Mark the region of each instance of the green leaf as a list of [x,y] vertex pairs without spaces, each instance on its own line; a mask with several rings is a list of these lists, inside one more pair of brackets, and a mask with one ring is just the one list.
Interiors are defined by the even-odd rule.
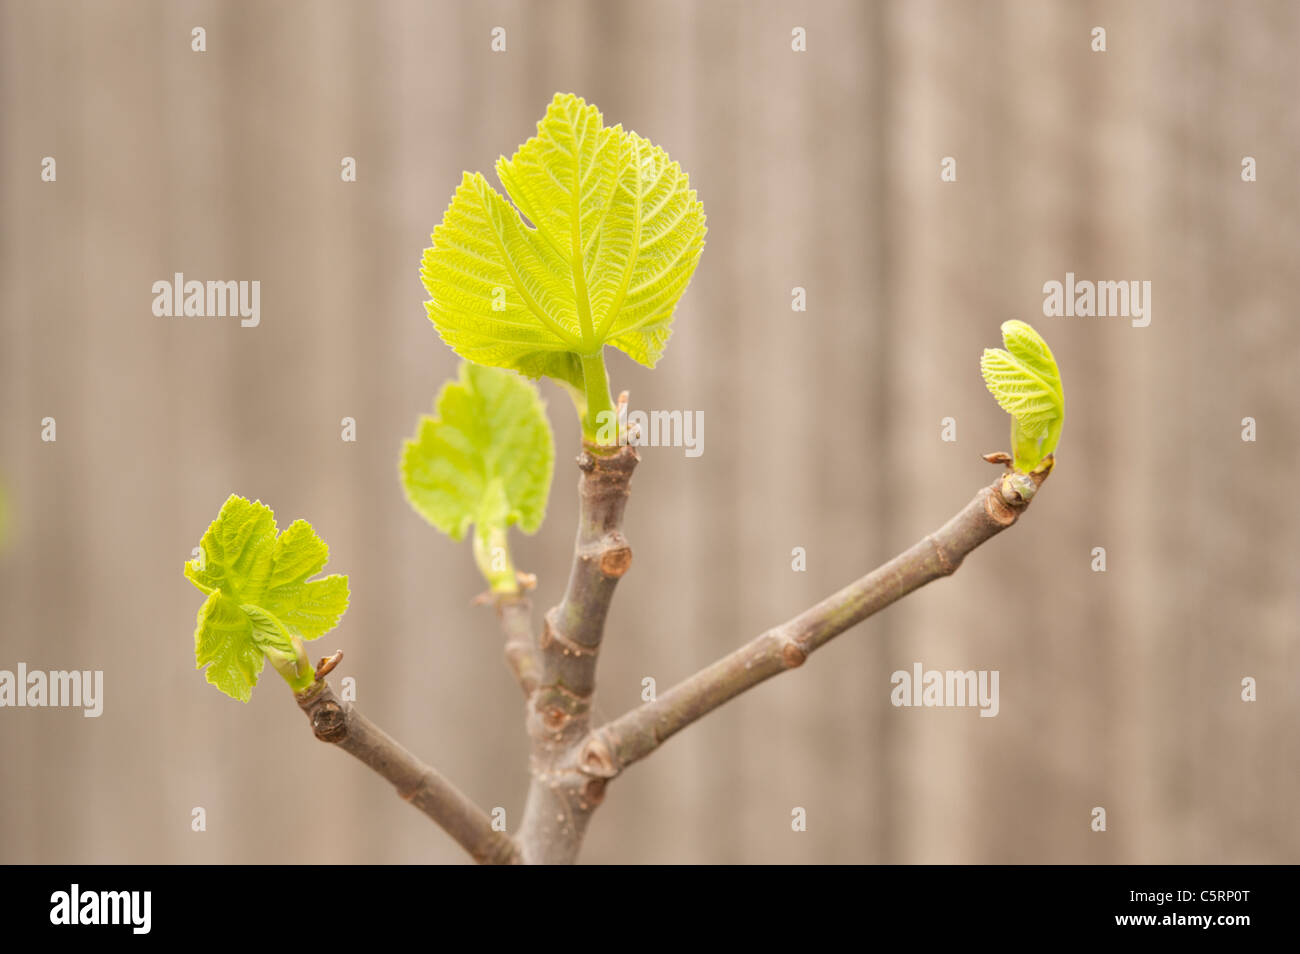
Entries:
[[274,554],[276,527],[273,512],[259,501],[253,502],[232,494],[200,541],[201,556],[186,563],[185,574],[205,594],[220,588],[237,603],[258,601],[264,593]]
[[604,126],[600,111],[573,94],[557,94],[533,136],[510,159],[500,158],[495,166],[509,202],[478,173],[466,173],[423,256],[422,279],[431,298],[425,306],[442,339],[463,358],[481,364],[517,370],[530,377],[551,376],[585,392],[593,410],[608,407],[608,388],[594,364],[608,344],[653,369],[669,339],[674,310],[698,263],[706,230],[703,209],[680,166],[660,148],[632,132]]
[[293,522],[276,540],[271,573],[263,603],[290,631],[308,640],[319,638],[337,625],[348,605],[349,595],[346,575],[332,575],[313,580],[307,579],[322,571],[328,561],[328,547],[316,534],[310,523],[301,519]]
[[[409,502],[430,524],[459,542],[471,525],[476,525],[476,552],[489,559],[492,546],[504,546],[505,528],[516,524],[527,533],[535,532],[543,521],[554,465],[553,437],[543,404],[534,387],[515,373],[462,362],[458,381],[445,383],[436,400],[435,415],[422,417],[415,437],[405,443],[401,466],[402,483]],[[495,588],[514,586],[513,568],[490,569],[479,563]]]
[[291,633],[278,618],[260,607],[245,603],[240,607],[250,622],[252,642],[259,649],[286,680],[294,692],[300,692],[313,684],[316,675],[306,655],[301,636]]
[[1053,453],[1057,445],[1064,417],[1064,401],[1058,366],[1045,341],[1031,326],[1022,321],[1011,320],[1001,326],[1005,349],[985,349],[981,359],[981,371],[987,387],[1000,406],[1012,416],[1012,447],[1015,469],[1025,473],[1033,471],[1047,455]]
[[317,638],[337,625],[349,603],[347,576],[334,575],[312,580],[328,561],[328,548],[307,521],[296,520],[279,536],[273,512],[260,502],[231,495],[200,541],[201,555],[185,564],[184,575],[208,597],[198,615],[195,637],[196,668],[207,666],[206,680],[236,699],[247,702],[267,657],[297,692],[313,683],[314,674],[302,641]]
[[211,592],[199,612],[195,634],[196,669],[207,666],[206,680],[224,693],[246,703],[264,665],[264,654],[252,640],[250,620],[237,603],[217,589]]

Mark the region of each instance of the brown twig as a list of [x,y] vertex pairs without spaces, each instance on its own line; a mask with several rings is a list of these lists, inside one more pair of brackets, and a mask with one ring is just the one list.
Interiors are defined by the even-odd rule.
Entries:
[[326,681],[320,677],[312,686],[295,696],[300,707],[308,717],[317,738],[340,747],[393,784],[399,795],[424,813],[447,832],[478,862],[498,864],[519,863],[520,854],[513,840],[506,833],[494,830],[488,816],[440,774],[422,762],[359,712],[352,703],[340,703]]
[[526,697],[531,697],[538,685],[539,669],[534,649],[531,612],[531,601],[523,590],[531,587],[524,585],[518,593],[497,595],[493,600],[500,625],[506,639],[504,650],[506,661]]
[[670,737],[708,713],[770,677],[802,665],[808,655],[839,634],[929,582],[954,573],[968,553],[1017,521],[1028,505],[1032,491],[1020,492],[1025,480],[1036,490],[1050,472],[1050,460],[1045,468],[1032,475],[1004,474],[996,483],[981,490],[968,505],[942,527],[895,558],[792,619],[768,631],[648,702],[589,734],[577,751],[573,767],[595,781],[605,782],[660,747]]

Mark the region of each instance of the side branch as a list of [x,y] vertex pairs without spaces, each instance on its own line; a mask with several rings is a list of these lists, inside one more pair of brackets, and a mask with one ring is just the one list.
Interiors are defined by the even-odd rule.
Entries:
[[502,631],[506,638],[504,653],[508,664],[526,698],[531,696],[538,684],[539,668],[534,649],[531,616],[531,601],[524,592],[496,596],[494,601],[497,615]]
[[393,784],[399,794],[439,825],[478,862],[498,864],[519,863],[518,848],[506,833],[493,830],[489,817],[434,769],[426,765],[363,715],[350,703],[340,703],[325,680],[319,677],[314,685],[294,696],[311,723],[315,736],[322,741],[334,744],[355,757]]
[[842,632],[931,581],[952,574],[971,551],[1017,521],[1051,467],[1031,476],[1007,474],[981,492],[945,525],[893,559],[794,618],[766,632],[660,695],[655,701],[640,706],[591,733],[579,751],[577,769],[594,778],[609,779],[652,752],[686,726],[768,678],[801,665],[808,655]]

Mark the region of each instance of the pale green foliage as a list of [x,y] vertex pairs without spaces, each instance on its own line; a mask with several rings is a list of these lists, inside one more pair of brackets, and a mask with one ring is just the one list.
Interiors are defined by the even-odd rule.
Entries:
[[501,547],[504,555],[505,529],[516,524],[527,533],[536,532],[543,520],[553,472],[554,450],[550,425],[535,387],[515,373],[462,362],[458,381],[445,383],[435,402],[435,416],[422,416],[416,436],[405,443],[401,466],[402,483],[410,503],[429,523],[455,540],[462,540],[471,525],[476,526],[475,551],[480,567],[495,589],[508,589],[514,586],[514,572],[508,564],[492,568],[492,547]]
[[1004,323],[1001,328],[1006,349],[985,349],[981,359],[981,371],[987,387],[999,404],[1012,418],[1012,448],[1015,469],[1027,473],[1033,471],[1057,446],[1064,416],[1064,401],[1058,366],[1044,339],[1024,321],[1012,320]]
[[423,257],[422,278],[431,297],[426,310],[444,341],[463,358],[481,364],[517,370],[530,377],[550,376],[584,391],[592,407],[606,407],[607,384],[593,367],[586,376],[579,358],[599,358],[607,344],[654,368],[669,338],[674,308],[696,268],[706,232],[703,209],[682,170],[663,150],[620,126],[606,127],[598,110],[573,94],[557,94],[532,137],[510,159],[500,158],[495,169],[511,201],[496,191],[480,173],[466,173]]
[[267,657],[297,692],[311,685],[315,675],[301,643],[321,636],[337,625],[349,603],[347,576],[337,575],[311,580],[328,562],[328,548],[307,521],[296,520],[279,536],[273,512],[263,504],[231,494],[201,540],[202,555],[185,563],[184,575],[208,597],[199,613],[195,636],[196,669],[207,666],[206,680],[233,698],[248,701]]

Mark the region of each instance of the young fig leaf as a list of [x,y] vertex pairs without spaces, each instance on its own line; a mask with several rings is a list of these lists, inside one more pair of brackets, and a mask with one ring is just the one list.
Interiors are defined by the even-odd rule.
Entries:
[[550,376],[586,393],[590,435],[598,412],[611,409],[602,352],[608,344],[653,369],[670,335],[674,309],[697,265],[706,232],[704,211],[683,170],[660,148],[620,126],[606,127],[596,107],[571,94],[556,94],[534,136],[508,160],[501,156],[495,170],[510,200],[495,190],[481,173],[466,173],[422,259],[422,280],[431,297],[425,307],[440,336],[457,354],[475,363],[516,370],[530,377]]
[[1044,339],[1024,321],[1012,320],[1002,324],[1001,329],[1006,349],[985,349],[981,359],[981,371],[987,387],[998,403],[1012,418],[1012,450],[1015,469],[1023,473],[1032,472],[1057,446],[1064,416],[1064,401],[1058,366]]
[[196,668],[207,667],[206,680],[231,697],[247,702],[267,658],[296,692],[311,686],[316,677],[302,642],[317,638],[336,626],[347,608],[349,597],[347,577],[340,574],[309,580],[327,564],[328,548],[308,522],[299,519],[278,535],[273,511],[261,503],[231,494],[201,540],[199,556],[185,563],[184,575],[208,597],[199,612],[195,636]]
[[475,528],[474,553],[479,566],[495,592],[513,591],[517,583],[506,545],[506,528],[516,524],[526,533],[536,532],[544,517],[554,466],[553,438],[543,404],[533,385],[512,372],[466,363],[461,364],[458,381],[445,383],[436,400],[435,416],[422,416],[416,436],[405,443],[401,466],[402,483],[409,502],[431,525],[459,542],[472,524]]

